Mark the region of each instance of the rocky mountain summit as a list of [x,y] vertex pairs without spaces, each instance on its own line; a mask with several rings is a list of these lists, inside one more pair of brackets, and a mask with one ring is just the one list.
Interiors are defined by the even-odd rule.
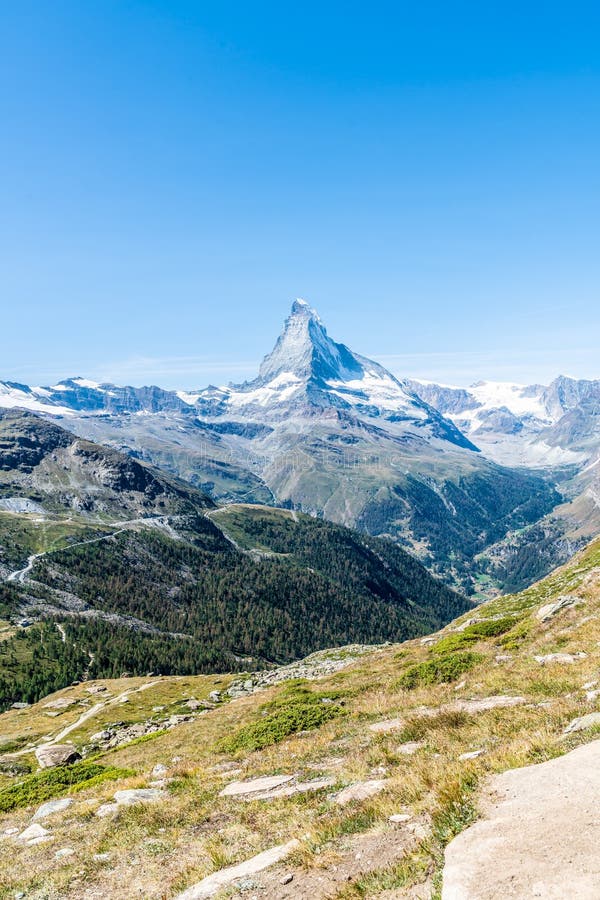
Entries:
[[[503,584],[505,569],[488,560],[488,550],[513,533],[527,529],[553,510],[561,500],[553,473],[503,466],[483,455],[474,439],[463,432],[448,410],[442,412],[437,397],[427,398],[412,384],[331,338],[317,313],[304,301],[296,300],[273,350],[265,357],[257,377],[248,383],[190,391],[165,391],[157,387],[137,388],[100,384],[78,377],[44,388],[0,384],[0,405],[29,408],[54,419],[61,417],[72,431],[85,439],[108,445],[188,481],[216,501],[255,502],[291,508],[378,536],[390,538],[419,557],[433,572],[463,590],[485,596]],[[521,584],[527,583],[527,566],[519,565]],[[549,565],[561,558],[562,549],[553,553]]]

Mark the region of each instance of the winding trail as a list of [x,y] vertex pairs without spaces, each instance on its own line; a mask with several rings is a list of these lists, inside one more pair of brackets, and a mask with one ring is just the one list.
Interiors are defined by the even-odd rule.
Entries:
[[108,534],[70,544],[64,547],[56,548],[39,553],[30,555],[28,558],[26,566],[21,569],[12,572],[4,579],[8,582],[23,584],[25,583],[37,560],[45,556],[82,546],[96,543],[111,539],[129,530],[131,526],[143,524],[153,526],[166,527],[169,525],[167,516],[152,517],[135,519],[126,522],[110,523],[108,527],[120,526],[117,530]]

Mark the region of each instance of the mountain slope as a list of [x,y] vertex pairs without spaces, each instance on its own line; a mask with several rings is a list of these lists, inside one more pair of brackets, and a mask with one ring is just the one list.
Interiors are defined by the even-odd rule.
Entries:
[[552,474],[505,468],[484,457],[453,421],[416,393],[413,384],[399,380],[379,365],[331,339],[319,317],[304,301],[296,301],[273,351],[265,357],[257,378],[245,384],[190,392],[167,392],[157,388],[122,388],[75,378],[49,388],[6,387],[5,403],[44,404],[47,415],[63,415],[73,431],[153,463],[189,481],[218,500],[267,503],[297,509],[376,536],[389,537],[418,556],[436,574],[464,590],[484,596],[496,591],[505,579],[505,570],[490,563],[486,551],[503,538],[540,520],[561,501]]
[[[201,492],[127,456],[80,439],[56,425],[28,413],[9,412],[0,419],[0,572],[6,583],[2,598],[4,616],[61,620],[70,645],[87,648],[84,654],[58,647],[64,661],[47,676],[27,650],[0,678],[0,705],[37,696],[51,685],[84,675],[114,675],[125,669],[140,673],[152,669],[170,673],[241,669],[252,660],[287,662],[333,643],[396,640],[432,629],[471,604],[435,579],[413,558],[389,542],[367,538],[342,527],[283,510],[252,506],[217,509]],[[31,640],[23,632],[3,644],[5,653],[48,640],[48,631],[37,627]]]
[[[243,900],[251,878],[253,891],[269,900],[388,898],[414,889],[414,896],[439,897],[444,845],[477,817],[480,794],[488,775],[552,759],[596,738],[600,711],[597,686],[600,596],[600,543],[596,541],[567,565],[525,592],[488,602],[430,637],[392,646],[325,652],[291,668],[248,676],[233,684],[229,676],[129,678],[75,685],[26,710],[10,710],[0,717],[5,752],[0,758],[0,830],[16,830],[0,842],[0,883],[7,896],[21,891],[76,900],[84,887],[103,896],[139,896],[172,900],[216,871],[226,878],[228,866],[254,859],[258,853],[298,840],[283,863],[231,879],[226,888],[232,900]],[[33,748],[57,739],[72,742],[85,760],[70,769],[37,771]],[[30,845],[18,838],[42,802],[52,797],[72,800],[68,808],[40,821],[47,831],[45,842]],[[127,806],[118,790],[159,790]],[[560,833],[562,843],[569,840],[568,822]],[[244,540],[241,526],[233,523],[231,531]]]

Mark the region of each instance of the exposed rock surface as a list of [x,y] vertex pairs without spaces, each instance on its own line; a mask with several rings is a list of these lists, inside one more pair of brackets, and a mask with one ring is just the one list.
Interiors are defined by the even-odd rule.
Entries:
[[564,733],[568,734],[579,731],[585,730],[592,727],[600,725],[600,712],[593,712],[574,719],[567,727]]
[[568,607],[581,604],[585,602],[583,599],[570,595],[563,596],[552,602],[544,605],[538,609],[536,616],[541,622],[545,622],[549,620],[553,617],[560,611]]
[[548,900],[590,900],[599,896],[600,874],[600,819],[597,813],[600,802],[600,740],[576,749],[562,757],[537,765],[506,772],[492,779],[483,808],[483,818],[457,836],[446,848],[442,898],[446,900],[490,900],[538,897]]
[[40,806],[34,815],[32,821],[36,821],[45,819],[55,814],[67,810],[73,802],[72,798],[62,798],[60,799],[50,800]]
[[220,793],[221,796],[242,796],[265,792],[279,787],[294,780],[295,775],[281,775],[279,776],[266,776],[260,777],[246,781],[234,781],[227,785]]
[[274,847],[240,864],[227,868],[208,876],[198,883],[178,895],[174,900],[204,900],[213,896],[222,888],[236,881],[257,873],[285,859],[299,844],[298,840],[293,840],[285,844]]
[[336,796],[335,801],[338,805],[345,805],[353,801],[362,801],[382,791],[386,787],[387,781],[384,779],[376,779],[357,783],[349,786],[344,789]]
[[80,755],[72,744],[48,744],[38,747],[35,751],[35,755],[41,769],[74,763],[81,758]]

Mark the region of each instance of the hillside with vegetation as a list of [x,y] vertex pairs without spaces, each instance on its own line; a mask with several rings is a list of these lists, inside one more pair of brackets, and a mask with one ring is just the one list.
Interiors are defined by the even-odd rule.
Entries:
[[[445,844],[478,817],[480,792],[488,775],[552,759],[594,738],[599,733],[598,650],[600,639],[600,541],[596,541],[560,570],[523,592],[490,601],[430,636],[381,647],[356,646],[317,654],[304,662],[252,675],[149,676],[84,682],[61,691],[26,709],[12,709],[0,715],[0,833],[0,896],[82,898],[87,894],[157,898],[227,897],[302,898],[388,898],[440,896]],[[75,764],[39,770],[35,754],[67,744],[82,757]],[[270,523],[253,523],[249,529],[233,518],[231,540],[257,540],[271,547]],[[71,801],[39,821],[45,833],[20,838],[39,806],[52,798]]]
[[73,681],[153,671],[165,675],[234,671],[286,663],[320,649],[343,644],[396,641],[431,631],[472,605],[429,574],[418,561],[388,541],[363,536],[346,528],[289,511],[257,506],[231,506],[219,509],[197,489],[113,450],[90,444],[31,414],[10,413],[0,418],[0,616],[5,624],[0,649],[0,710],[16,702],[33,702]]

